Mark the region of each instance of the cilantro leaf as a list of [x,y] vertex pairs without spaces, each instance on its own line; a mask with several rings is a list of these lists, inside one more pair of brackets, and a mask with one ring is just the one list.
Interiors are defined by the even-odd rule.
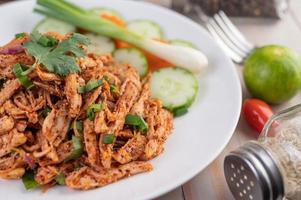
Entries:
[[75,33],[69,38],[57,44],[57,46],[51,47],[44,46],[39,43],[40,38],[44,36],[36,31],[31,34],[31,40],[23,45],[26,50],[27,50],[29,54],[35,57],[37,63],[42,64],[44,68],[45,68],[50,72],[63,76],[65,76],[71,73],[76,73],[80,71],[80,69],[76,61],[76,57],[83,57],[86,55],[80,45],[89,45],[89,39],[84,36],[80,34]]
[[38,42],[38,40],[42,37],[42,33],[41,35],[38,31],[34,31],[30,34],[31,40],[31,41]]
[[78,66],[74,57],[69,56],[61,54],[54,52],[48,53],[48,56],[40,60],[41,62],[48,71],[51,72],[55,73],[62,76],[65,76],[71,73],[75,73],[80,72],[80,68]]
[[30,41],[26,43],[22,46],[28,51],[28,53],[34,57],[35,57],[36,60],[40,61],[45,56],[43,55],[47,55],[47,53],[52,49],[48,47],[44,47],[39,44],[38,43],[33,41]]
[[91,43],[90,39],[85,36],[81,34],[75,33],[74,32],[72,38],[73,36],[73,40],[74,38],[77,42],[78,40],[78,43],[85,45],[87,45]]

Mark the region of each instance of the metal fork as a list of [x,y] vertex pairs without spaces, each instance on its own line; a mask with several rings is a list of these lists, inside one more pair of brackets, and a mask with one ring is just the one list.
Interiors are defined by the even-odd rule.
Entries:
[[246,58],[256,47],[255,45],[248,41],[245,37],[231,21],[223,11],[220,11],[213,16],[209,17],[204,13],[202,9],[198,4],[192,3],[187,0],[172,0],[172,9],[184,14],[193,19],[204,24],[207,28],[210,33],[216,40],[220,46],[226,53],[235,63],[242,64]]

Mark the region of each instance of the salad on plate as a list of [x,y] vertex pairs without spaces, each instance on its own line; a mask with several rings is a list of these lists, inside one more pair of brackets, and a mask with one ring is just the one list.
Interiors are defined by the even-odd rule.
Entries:
[[53,0],[38,0],[38,6],[34,11],[48,16],[38,23],[31,33],[19,33],[7,44],[0,48],[0,71],[2,87],[0,93],[0,177],[6,179],[22,179],[26,189],[41,188],[46,189],[57,184],[66,185],[71,188],[85,190],[103,186],[139,173],[151,171],[153,167],[148,161],[163,153],[165,143],[173,128],[173,118],[187,113],[198,92],[198,83],[196,76],[207,66],[208,60],[192,43],[182,40],[169,40],[165,38],[163,29],[155,22],[142,19],[126,22],[118,11],[108,8],[94,8],[87,10],[65,1]]

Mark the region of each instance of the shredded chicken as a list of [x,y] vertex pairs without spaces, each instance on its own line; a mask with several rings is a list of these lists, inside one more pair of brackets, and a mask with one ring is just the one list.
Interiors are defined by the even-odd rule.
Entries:
[[82,105],[82,96],[79,94],[78,89],[83,84],[80,84],[79,77],[77,74],[69,74],[65,79],[65,93],[70,105],[69,112],[69,116],[74,118],[80,114],[80,110]]
[[57,106],[59,108],[55,109],[51,109],[53,110],[48,114],[43,123],[42,130],[43,135],[45,136],[48,142],[52,145],[56,147],[64,140],[67,134],[71,120],[71,119],[68,115],[66,107],[68,105],[64,102],[59,102]]
[[12,97],[17,90],[21,87],[21,84],[19,80],[18,79],[14,79],[12,80],[8,80],[5,84],[1,91],[0,92],[0,106],[3,105],[4,102]]
[[0,135],[2,135],[13,129],[14,125],[14,121],[12,117],[6,116],[2,116],[4,117],[0,118]]
[[88,160],[91,165],[95,165],[99,163],[99,151],[97,145],[97,136],[94,131],[93,128],[93,122],[88,119],[87,118],[84,122],[84,138],[86,151],[88,155]]
[[49,183],[54,180],[54,179],[58,174],[59,173],[57,169],[54,167],[50,165],[49,165],[45,167],[39,167],[36,174],[35,179],[39,185],[44,185]]
[[18,179],[22,177],[24,175],[25,171],[25,163],[23,159],[23,157],[25,153],[23,150],[15,149],[15,151],[9,156],[4,156],[0,158],[0,178],[9,179]]
[[0,137],[0,157],[4,156],[10,153],[14,148],[19,146],[25,143],[27,139],[24,133],[23,133],[18,132],[15,128],[8,133],[1,136]]
[[114,152],[113,158],[118,162],[122,164],[124,164],[137,159],[144,151],[146,143],[146,137],[140,134],[137,134],[132,138],[123,146],[115,153]]
[[36,68],[36,72],[39,78],[43,81],[61,81],[61,79],[58,75],[51,73],[46,72],[41,68],[43,67],[39,66]]
[[[29,170],[34,170],[36,182],[44,188],[48,188],[56,184],[56,177],[63,174],[67,186],[74,189],[85,190],[104,186],[135,174],[151,171],[153,166],[147,161],[157,156],[164,150],[164,144],[172,130],[173,122],[173,117],[171,113],[163,108],[160,101],[151,98],[149,82],[151,74],[141,80],[137,71],[132,66],[117,64],[111,55],[98,55],[90,53],[85,57],[77,58],[77,63],[80,68],[80,73],[71,73],[64,77],[47,71],[45,66],[38,64],[28,76],[34,86],[29,89],[25,88],[12,72],[13,65],[19,63],[30,67],[36,61],[22,48],[22,44],[30,39],[28,35],[23,39],[15,39],[5,46],[0,48],[0,75],[5,78],[5,83],[0,91],[0,178],[11,179],[21,178]],[[126,119],[129,114],[143,119],[147,123],[148,129],[144,131],[126,123]],[[101,84],[96,87],[83,92],[79,89],[86,86],[90,80],[101,80]],[[47,33],[61,41],[67,38],[55,33]],[[98,105],[98,109],[92,109],[93,105]],[[15,54],[10,54],[11,50]]]
[[33,63],[33,58],[24,53],[18,53],[20,54],[12,55],[6,55],[0,54],[0,76],[6,78],[12,79],[14,78],[13,69],[14,65],[18,63],[23,63],[28,65],[32,65]]
[[72,172],[66,179],[66,184],[70,187],[76,189],[86,189],[84,190],[91,189],[97,187],[101,187],[106,185],[117,181],[122,178],[134,175],[140,173],[149,171],[153,170],[151,164],[144,162],[138,161],[137,161],[123,165],[118,166],[120,167],[115,168],[111,168],[107,170],[104,170],[99,172],[92,169],[93,168],[85,167],[82,168],[78,171]]

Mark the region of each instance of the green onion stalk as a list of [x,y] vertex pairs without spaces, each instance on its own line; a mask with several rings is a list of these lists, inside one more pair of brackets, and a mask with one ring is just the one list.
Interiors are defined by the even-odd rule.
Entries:
[[69,155],[65,160],[64,162],[67,162],[71,160],[75,160],[79,158],[83,153],[84,149],[83,142],[82,144],[81,138],[78,137],[73,135],[72,137],[72,141],[73,149]]
[[38,7],[34,9],[34,11],[46,16],[60,20],[74,25],[89,31],[126,42],[151,53],[175,65],[186,69],[198,75],[208,65],[208,61],[205,55],[201,52],[195,49],[187,47],[171,45],[160,42],[140,36],[127,30],[126,28],[120,27],[109,21],[101,18],[96,14],[75,5],[64,0],[37,0]]

